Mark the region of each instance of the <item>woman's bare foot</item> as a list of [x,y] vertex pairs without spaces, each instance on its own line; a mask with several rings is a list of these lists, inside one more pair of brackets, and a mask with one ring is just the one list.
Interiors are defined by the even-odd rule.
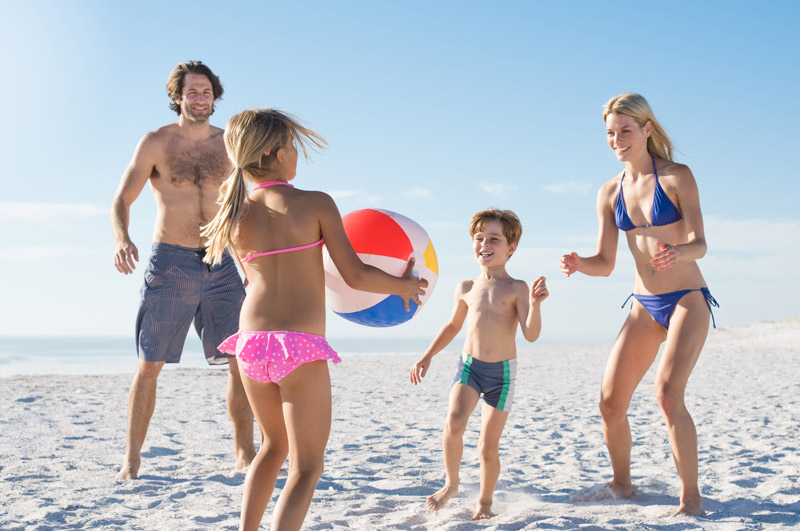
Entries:
[[428,497],[426,503],[428,510],[437,511],[444,507],[449,500],[458,493],[458,485],[445,484],[445,486],[434,494]]
[[685,515],[699,517],[706,515],[703,509],[701,500],[696,501],[686,501],[681,503],[679,507],[671,516]]
[[478,503],[476,510],[472,517],[473,520],[479,520],[488,519],[496,515],[491,511],[491,503],[488,504]]

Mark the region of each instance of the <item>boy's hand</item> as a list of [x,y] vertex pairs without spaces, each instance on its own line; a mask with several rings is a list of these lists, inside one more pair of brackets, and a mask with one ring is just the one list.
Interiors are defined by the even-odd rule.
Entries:
[[398,293],[402,298],[405,310],[410,312],[410,306],[409,301],[415,302],[418,306],[422,304],[419,296],[426,294],[424,289],[428,286],[427,280],[416,278],[413,273],[413,269],[415,262],[415,258],[410,258],[408,262],[405,270],[401,278],[408,281],[407,284],[407,290],[402,293]]
[[546,284],[546,278],[542,276],[534,282],[531,288],[530,295],[530,301],[537,304],[541,302],[548,297],[549,293]]
[[568,277],[574,273],[578,271],[578,265],[579,257],[576,252],[572,252],[572,253],[562,256],[560,260],[560,268],[563,274]]
[[412,384],[416,385],[421,383],[422,379],[426,374],[431,362],[431,358],[424,356],[415,363],[410,372],[410,380]]

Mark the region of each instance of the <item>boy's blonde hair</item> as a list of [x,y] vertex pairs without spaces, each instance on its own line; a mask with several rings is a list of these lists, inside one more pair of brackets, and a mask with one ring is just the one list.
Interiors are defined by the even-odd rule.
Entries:
[[215,264],[220,262],[225,249],[229,247],[233,248],[232,237],[248,193],[244,178],[245,171],[253,178],[263,177],[275,160],[276,152],[294,142],[298,149],[302,150],[304,157],[308,159],[307,145],[319,149],[324,148],[327,144],[323,138],[301,124],[299,120],[288,114],[272,109],[259,109],[242,111],[230,119],[224,133],[224,140],[227,153],[234,166],[233,173],[221,184],[219,199],[220,209],[210,223],[202,227],[201,236],[205,238],[207,251],[204,262]]
[[495,207],[490,207],[487,209],[479,212],[474,215],[470,223],[469,228],[470,236],[473,237],[478,232],[483,230],[487,222],[494,220],[500,221],[503,227],[503,234],[509,244],[517,244],[521,238],[522,232],[522,225],[517,215],[512,210],[502,210]]
[[666,132],[656,118],[650,106],[644,97],[635,93],[624,93],[609,100],[603,107],[603,120],[607,120],[608,115],[613,114],[625,115],[633,118],[640,127],[644,128],[649,120],[652,125],[652,132],[647,141],[648,152],[651,156],[673,161],[673,146]]

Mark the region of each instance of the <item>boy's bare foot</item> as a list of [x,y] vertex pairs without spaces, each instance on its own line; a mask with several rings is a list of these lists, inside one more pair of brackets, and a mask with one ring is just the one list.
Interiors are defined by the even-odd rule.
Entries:
[[478,503],[476,510],[472,517],[473,520],[479,520],[488,519],[496,515],[491,512],[491,503],[489,504]]
[[458,493],[458,485],[452,485],[446,484],[443,488],[427,498],[426,504],[429,510],[433,511],[437,511],[444,507],[449,500]]
[[690,516],[701,517],[705,515],[702,505],[701,501],[694,502],[682,502],[677,510],[671,516],[685,515],[683,514]]
[[619,484],[613,481],[606,486],[613,494],[615,498],[627,499],[632,497],[634,493],[634,489],[632,484]]
[[136,479],[138,478],[138,471],[140,464],[140,460],[130,460],[126,459],[117,475],[115,477],[115,481],[126,481]]
[[576,492],[570,495],[570,500],[579,503],[604,501],[623,498],[624,499],[631,498],[634,493],[634,489],[632,485],[620,485],[613,482],[608,484],[595,486]]

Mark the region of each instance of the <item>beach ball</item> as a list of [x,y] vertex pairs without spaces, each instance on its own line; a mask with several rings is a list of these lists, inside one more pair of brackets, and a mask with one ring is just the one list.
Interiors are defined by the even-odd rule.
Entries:
[[342,219],[346,234],[353,248],[363,262],[376,267],[392,275],[399,276],[404,272],[408,259],[413,256],[415,260],[413,272],[416,277],[426,279],[428,284],[419,306],[409,300],[410,311],[405,310],[402,298],[397,295],[377,294],[356,290],[348,286],[342,278],[325,248],[324,253],[326,300],[328,307],[338,315],[352,322],[373,327],[390,327],[409,321],[420,309],[432,293],[438,277],[438,264],[433,245],[427,233],[419,224],[404,216],[391,211],[379,209],[361,209],[346,214]]

